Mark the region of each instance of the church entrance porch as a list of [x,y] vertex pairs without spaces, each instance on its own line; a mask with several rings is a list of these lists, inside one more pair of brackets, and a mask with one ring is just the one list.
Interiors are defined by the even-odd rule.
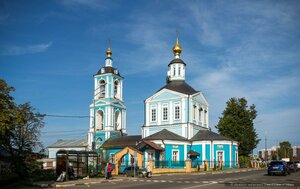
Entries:
[[143,152],[140,151],[135,148],[131,147],[126,147],[120,151],[119,152],[115,154],[115,168],[114,172],[116,176],[117,175],[119,174],[119,169],[121,166],[121,160],[128,154],[130,154],[134,159],[133,165],[135,165],[139,167],[143,167],[143,161],[144,157]]

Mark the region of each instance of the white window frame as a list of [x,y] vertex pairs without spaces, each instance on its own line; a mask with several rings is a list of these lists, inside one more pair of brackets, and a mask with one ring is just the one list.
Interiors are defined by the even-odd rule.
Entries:
[[[100,79],[99,84],[99,98],[105,98],[106,94],[106,81],[104,79]],[[104,90],[100,90],[103,89],[104,88]]]
[[236,165],[238,165],[238,151],[235,152],[235,157]]
[[[110,162],[113,164],[115,164],[115,153],[110,153]],[[112,162],[112,160],[113,160],[113,161]]]
[[[119,80],[115,80],[114,83],[114,96],[115,98],[119,98],[119,87],[120,83]],[[116,84],[117,81],[117,86]]]
[[[157,120],[157,108],[153,106],[153,107],[150,108],[150,122],[156,122]],[[155,120],[153,120],[153,109],[155,112]]]
[[193,120],[196,121],[196,113],[197,107],[195,103],[193,106],[193,113],[192,117],[193,115]]
[[[172,161],[179,161],[180,157],[180,152],[177,148],[176,150],[172,150],[172,157]],[[177,152],[175,160],[174,159],[174,154],[173,153],[176,151]]]
[[218,153],[221,152],[222,154],[222,161],[223,163],[225,159],[225,155],[224,150],[217,150],[216,153],[216,158],[217,162],[220,161],[219,158]]
[[[175,103],[174,106],[174,120],[180,120],[181,116],[181,110],[180,112],[181,108],[180,103]],[[176,110],[177,106],[179,109],[178,114],[178,118],[176,117],[177,113],[176,115]]]
[[[168,113],[168,109],[169,109],[167,104],[163,104],[162,107],[162,121],[168,121],[169,116]],[[166,109],[166,113],[165,115],[164,109]],[[166,114],[166,120],[165,118],[164,114],[165,116]]]
[[[155,160],[155,151],[153,150],[149,150],[145,151],[147,152],[147,158],[148,162],[150,160]],[[152,156],[150,159],[150,154],[152,154]]]

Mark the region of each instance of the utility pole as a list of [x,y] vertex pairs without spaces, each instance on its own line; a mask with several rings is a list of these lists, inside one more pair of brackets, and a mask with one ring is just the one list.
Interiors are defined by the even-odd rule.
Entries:
[[268,159],[267,145],[267,136],[265,134],[265,161],[269,160]]

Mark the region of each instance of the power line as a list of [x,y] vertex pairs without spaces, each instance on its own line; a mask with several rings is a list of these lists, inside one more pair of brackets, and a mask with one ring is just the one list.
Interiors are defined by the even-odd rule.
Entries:
[[92,118],[91,116],[81,115],[83,116],[79,115],[81,116],[71,115],[58,115],[48,114],[44,114],[45,117],[50,117],[65,118]]

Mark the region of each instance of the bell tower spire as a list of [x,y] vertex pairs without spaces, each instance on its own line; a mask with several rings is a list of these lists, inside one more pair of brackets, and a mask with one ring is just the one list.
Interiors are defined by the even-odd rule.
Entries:
[[178,38],[179,33],[177,29],[176,34],[177,32],[176,38],[176,42],[173,48],[173,51],[175,58],[179,59],[177,58],[179,58],[182,51],[182,49],[179,43]]
[[111,46],[110,43],[110,39],[108,39],[108,48],[106,52],[107,56],[105,60],[105,66],[108,67],[112,67],[112,61],[113,63],[112,59],[111,54],[112,56],[112,51],[110,47]]
[[167,75],[167,82],[172,81],[176,81],[180,80],[183,81],[185,80],[185,67],[186,65],[183,60],[180,59],[180,55],[182,51],[182,49],[179,43],[178,36],[178,32],[177,30],[176,38],[176,42],[174,46],[173,47],[173,53],[175,57],[174,58],[170,63],[168,66],[169,68]]

